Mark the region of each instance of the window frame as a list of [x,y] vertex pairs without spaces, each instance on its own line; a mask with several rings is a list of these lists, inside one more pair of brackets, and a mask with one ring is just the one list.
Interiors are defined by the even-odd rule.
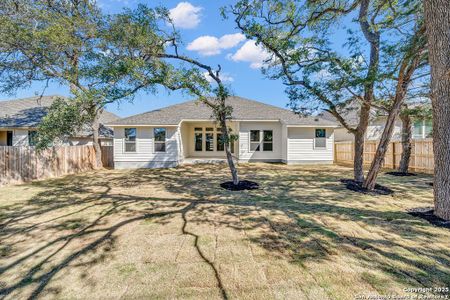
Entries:
[[[249,133],[249,152],[261,152],[261,130],[250,130]],[[258,141],[252,141],[252,132],[257,132],[258,134]],[[252,150],[252,144],[258,144],[258,146],[254,149],[256,150]]]
[[[124,130],[124,141],[123,146],[124,144],[123,152],[126,153],[136,153],[137,151],[137,128],[135,127],[125,127]],[[134,140],[129,140],[129,137],[127,137],[127,130],[131,130],[134,129]],[[127,151],[127,144],[134,144],[134,151]]]
[[[262,135],[262,151],[265,152],[273,152],[274,147],[273,138],[273,130],[269,129],[271,130],[262,130],[263,134]],[[271,132],[271,141],[266,141],[265,138],[265,132]],[[271,150],[265,150],[264,147],[266,144],[270,144],[271,146]]]
[[[164,127],[154,127],[153,130],[153,152],[156,153],[166,153],[167,151],[167,142],[166,144],[167,138],[167,129]],[[163,130],[164,132],[164,141],[157,141],[156,138],[157,134],[156,133],[157,130]],[[158,144],[159,145],[164,145],[164,151],[160,151],[156,149],[156,145]]]
[[[327,150],[327,135],[326,128],[315,128],[314,133],[314,149]],[[323,139],[324,143],[324,146],[317,146],[317,142],[319,139]],[[317,134],[318,130],[323,130],[324,134],[324,137],[318,137]]]

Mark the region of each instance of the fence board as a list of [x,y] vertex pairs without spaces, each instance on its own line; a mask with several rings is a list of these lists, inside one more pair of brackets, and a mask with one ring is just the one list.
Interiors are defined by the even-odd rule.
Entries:
[[[412,140],[412,149],[410,165],[410,170],[416,172],[430,173],[432,174],[434,170],[434,160],[432,139],[426,139],[422,140]],[[354,142],[335,142],[335,163],[340,164],[353,164],[353,156]],[[402,151],[402,147],[401,142],[396,141],[391,142],[386,153],[383,168],[395,169],[398,168],[401,159]],[[374,157],[378,145],[378,141],[365,141],[363,159],[365,165],[370,165]]]
[[[56,147],[44,150],[38,154],[33,147],[20,147],[0,146],[0,186],[13,183],[18,183],[30,181],[36,179],[41,179],[65,175],[93,169],[95,166],[95,158],[93,146],[70,146]],[[108,149],[111,153],[107,154],[112,156],[112,149]]]

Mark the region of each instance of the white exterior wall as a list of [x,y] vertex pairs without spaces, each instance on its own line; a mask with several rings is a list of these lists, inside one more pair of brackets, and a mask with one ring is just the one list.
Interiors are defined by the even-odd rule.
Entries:
[[[239,160],[244,162],[249,161],[282,161],[283,154],[282,153],[284,148],[283,143],[287,142],[283,138],[282,130],[283,126],[280,122],[240,122],[239,133]],[[262,145],[261,147],[261,151],[250,151],[250,130],[273,130],[273,151],[262,151]]]
[[314,148],[315,132],[316,128],[288,127],[287,152],[287,161],[289,164],[302,163],[333,163],[334,157],[334,128],[326,128],[326,148]]
[[[153,133],[153,127],[147,126],[143,127],[135,126],[130,126],[128,127],[114,127],[114,156],[115,168],[119,169],[124,168],[169,167],[176,166],[179,162],[178,158],[179,148],[178,127],[163,127],[166,128],[166,152],[154,152]],[[136,152],[125,152],[124,139],[125,137],[124,128],[136,128]]]

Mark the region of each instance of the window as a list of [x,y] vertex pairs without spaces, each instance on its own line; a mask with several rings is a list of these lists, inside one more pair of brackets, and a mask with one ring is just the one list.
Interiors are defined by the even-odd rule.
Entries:
[[316,129],[315,132],[315,140],[314,144],[315,148],[326,148],[326,129]]
[[28,131],[28,140],[29,146],[35,146],[37,142],[37,131]]
[[433,128],[433,124],[431,120],[427,120],[424,122],[425,130],[424,128],[425,138],[431,138],[432,136]]
[[209,127],[205,129],[207,132],[213,132],[214,130],[214,128],[209,128]]
[[136,152],[136,128],[125,128],[125,152]]
[[264,130],[263,133],[263,151],[273,151],[273,131],[271,130]]
[[166,129],[164,128],[154,128],[154,151],[157,152],[165,152],[166,150]]
[[205,136],[205,141],[206,151],[214,151],[214,134],[212,133],[206,133]]
[[424,120],[418,120],[414,122],[413,127],[413,135],[415,139],[422,139],[424,134],[423,121]]
[[224,142],[222,133],[217,133],[216,139],[217,147],[217,151],[223,151],[225,150],[224,146]]
[[258,130],[251,130],[250,133],[250,151],[260,151],[260,131]]
[[195,128],[195,147],[195,151],[202,151],[203,149],[203,137],[202,128]]

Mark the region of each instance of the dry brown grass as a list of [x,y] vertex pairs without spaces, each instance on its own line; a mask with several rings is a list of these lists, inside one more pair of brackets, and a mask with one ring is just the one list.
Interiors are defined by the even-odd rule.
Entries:
[[240,165],[241,177],[259,182],[263,189],[243,192],[232,192],[221,189],[219,183],[228,179],[226,166],[187,166],[174,169],[122,171],[100,171],[0,189],[0,298],[18,299],[37,296],[43,298],[88,299],[194,298],[199,299],[229,298],[252,299],[352,299],[358,294],[382,294],[395,293],[406,295],[403,288],[450,286],[450,233],[448,229],[437,228],[404,212],[407,208],[432,206],[432,189],[425,184],[432,178],[423,176],[405,178],[382,176],[380,182],[396,190],[394,196],[368,196],[348,191],[338,182],[339,178],[351,176],[351,169],[334,166],[293,166],[262,164]]

